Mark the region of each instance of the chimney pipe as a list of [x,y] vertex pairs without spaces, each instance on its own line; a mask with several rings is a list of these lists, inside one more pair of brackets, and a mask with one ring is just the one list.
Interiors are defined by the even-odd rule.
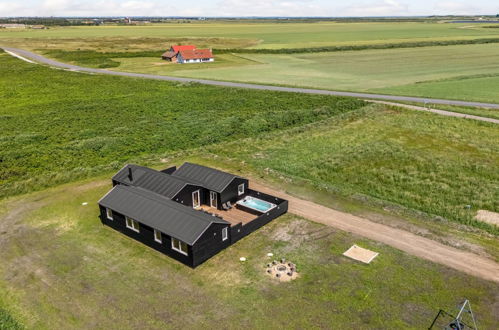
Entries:
[[130,181],[134,181],[133,180],[132,170],[130,166],[128,169],[128,177]]

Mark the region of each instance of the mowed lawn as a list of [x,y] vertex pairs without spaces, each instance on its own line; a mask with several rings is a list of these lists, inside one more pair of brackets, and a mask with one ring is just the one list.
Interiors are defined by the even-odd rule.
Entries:
[[[94,181],[80,182],[0,202],[0,306],[19,322],[32,329],[73,329],[118,328],[163,329],[172,326],[187,328],[335,328],[350,329],[373,328],[395,329],[399,328],[420,329],[427,328],[440,308],[453,312],[464,298],[470,299],[481,329],[492,329],[499,321],[497,311],[499,286],[411,256],[386,246],[290,215],[283,216],[230,247],[194,270],[187,267],[100,224],[96,202],[110,187],[110,180],[102,177]],[[271,251],[276,259],[284,257],[296,263],[301,277],[291,283],[277,283],[265,274],[265,264],[273,260],[265,256]],[[340,255],[354,243],[381,253],[369,266],[348,259]],[[241,256],[248,258],[244,264],[239,261]]]
[[52,69],[39,65],[24,62],[0,52],[0,132],[0,198],[12,194],[26,192],[96,174],[106,169],[119,169],[127,162],[146,162],[167,157],[173,153],[208,145],[260,134],[266,131],[278,130],[313,122],[362,107],[365,103],[359,100],[315,95],[306,95],[214,87],[196,84],[179,84],[150,80],[85,74]]
[[[0,38],[5,39],[34,38],[64,38],[68,39],[81,38],[113,38],[117,37],[132,38],[163,38],[167,40],[171,38],[226,38],[243,40],[240,46],[256,48],[294,48],[352,44],[392,43],[396,42],[467,39],[473,39],[499,36],[497,29],[486,29],[475,26],[469,27],[469,24],[448,24],[417,22],[346,23],[326,22],[288,23],[260,22],[256,23],[240,22],[195,22],[180,24],[175,22],[170,24],[157,24],[142,26],[104,26],[82,27],[56,27],[45,30],[0,31]],[[49,42],[58,42],[54,40]]]
[[[469,45],[373,50],[304,54],[248,54],[240,56],[262,63],[257,65],[240,66],[225,68],[211,68],[192,70],[176,70],[173,75],[200,78],[311,87],[325,89],[364,91],[370,92],[391,91],[409,95],[433,96],[494,102],[499,102],[499,93],[493,93],[497,88],[497,81],[494,77],[485,84],[467,84],[465,80],[459,81],[465,88],[460,88],[457,93],[452,86],[443,85],[439,90],[434,92],[431,87],[423,89],[424,82],[440,79],[462,78],[463,76],[485,74],[499,74],[499,44],[484,44],[482,45]],[[129,58],[126,69],[134,71],[130,61],[139,60]],[[157,72],[162,73],[159,67]],[[485,91],[481,91],[485,85]]]
[[373,106],[325,122],[280,133],[245,139],[221,148],[215,146],[206,149],[217,155],[222,155],[232,159],[242,160],[257,171],[266,172],[289,182],[305,180],[320,190],[351,197],[366,196],[370,199],[386,201],[428,214],[445,218],[449,220],[482,228],[492,233],[499,234],[497,228],[473,220],[477,210],[483,209],[499,213],[499,131],[496,124],[452,118],[406,110],[391,110],[381,106]]
[[118,58],[114,58],[111,60],[119,62],[119,67],[109,69],[119,71],[166,75],[174,74],[174,72],[179,71],[183,72],[187,70],[192,71],[202,70],[208,67],[213,69],[251,65],[261,64],[247,57],[236,54],[222,54],[216,56],[216,61],[209,63],[191,63],[187,65],[183,65],[162,60],[158,58],[146,57]]

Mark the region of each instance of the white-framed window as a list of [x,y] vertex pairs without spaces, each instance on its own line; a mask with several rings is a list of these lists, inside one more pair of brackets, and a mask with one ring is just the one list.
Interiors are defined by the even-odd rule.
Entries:
[[112,220],[113,220],[113,214],[111,209],[107,208],[106,209],[106,215],[107,219]]
[[137,221],[126,216],[126,227],[137,232],[139,232],[139,223]]
[[185,255],[188,255],[188,248],[187,244],[179,240],[172,237],[171,241],[172,247],[172,249]]
[[228,228],[226,227],[222,229],[222,241],[224,241],[228,239]]
[[162,243],[162,236],[160,231],[155,229],[154,230],[154,240],[159,243]]
[[238,194],[239,196],[243,194],[244,194],[245,186],[245,185],[246,184],[242,183],[238,185]]

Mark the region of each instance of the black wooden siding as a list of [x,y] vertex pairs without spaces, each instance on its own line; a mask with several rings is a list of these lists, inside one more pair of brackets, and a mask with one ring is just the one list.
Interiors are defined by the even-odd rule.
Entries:
[[108,220],[106,213],[106,208],[100,205],[100,218],[102,223],[136,240],[148,246],[173,258],[189,266],[194,267],[193,247],[188,246],[188,256],[176,251],[171,248],[171,237],[163,233],[162,234],[162,244],[159,243],[154,240],[154,230],[149,226],[139,223],[139,228],[140,232],[138,233],[126,227],[125,216],[119,213],[113,211],[113,220]]
[[192,195],[193,191],[200,190],[200,193],[201,203],[204,203],[203,196],[203,190],[206,190],[202,188],[203,187],[188,184],[188,185],[184,186],[181,191],[180,191],[171,199],[173,200],[184,205],[191,207],[193,206]]
[[245,195],[248,190],[248,180],[243,178],[239,178],[237,177],[233,179],[233,180],[221,193],[219,197],[220,204],[227,202],[227,201],[234,202],[238,199],[240,199],[238,195],[238,186],[242,183],[244,183],[245,187]]
[[[231,245],[231,236],[229,225],[218,224],[214,223],[208,228],[194,245],[192,248],[193,250],[193,266],[195,267],[202,263],[216,254],[227,247]],[[228,239],[222,242],[222,232],[223,228],[227,228],[228,235]]]

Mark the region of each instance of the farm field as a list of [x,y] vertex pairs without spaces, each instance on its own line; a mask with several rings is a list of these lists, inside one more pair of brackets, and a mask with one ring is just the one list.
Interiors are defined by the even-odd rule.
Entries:
[[[297,48],[306,50],[311,47],[352,46],[364,45],[371,46],[388,44],[470,40],[499,38],[499,29],[485,28],[479,25],[419,22],[373,22],[351,23],[323,22],[308,23],[193,22],[134,26],[61,27],[46,30],[0,31],[0,39],[3,44],[35,51],[58,60],[79,65],[131,72],[149,73],[197,78],[295,86],[325,89],[355,91],[476,101],[491,103],[499,102],[499,97],[497,93],[499,68],[497,57],[499,43],[463,45],[376,49],[315,53],[284,53]],[[183,44],[190,43],[215,49],[216,62],[199,65],[178,65],[162,61],[159,56],[169,45],[178,43]],[[217,53],[217,49],[235,49],[239,52],[250,50],[281,49],[282,54],[241,53],[235,54]]]
[[[488,44],[486,45],[469,45],[373,50],[304,54],[237,54],[262,64],[257,65],[239,66],[222,68],[206,67],[206,69],[168,70],[167,66],[154,68],[154,73],[199,78],[309,87],[325,89],[373,92],[481,101],[486,102],[499,102],[499,63],[497,59],[499,44]],[[138,58],[116,59],[125,63],[124,71],[141,71],[144,59]],[[482,78],[471,78],[481,74],[493,76]],[[115,70],[123,70],[120,65]],[[469,81],[465,76],[471,76]],[[448,80],[434,82],[443,79]]]
[[494,124],[437,116],[405,110],[396,110],[372,106],[347,114],[341,118],[294,129],[289,131],[250,138],[220,147],[208,147],[207,150],[230,159],[239,159],[258,171],[266,171],[289,180],[305,180],[319,189],[346,196],[363,195],[442,217],[460,223],[483,228],[494,234],[498,233],[497,228],[472,220],[478,209],[484,209],[499,212],[498,182],[499,152],[498,144],[499,132]]
[[240,138],[317,121],[362,107],[365,103],[358,100],[315,95],[308,96],[284,93],[222,88],[193,84],[176,84],[157,81],[84,74],[52,69],[39,65],[27,63],[1,52],[0,57],[0,88],[4,96],[0,99],[0,129],[3,133],[0,140],[0,197],[29,191],[91,175],[110,168],[120,169],[126,161],[144,161],[152,157],[156,159],[169,153]]
[[[388,87],[379,89],[372,89],[371,92],[378,92],[390,94],[403,95],[419,96],[439,98],[446,98],[499,103],[499,74],[494,74],[486,75],[486,74],[481,77],[476,75],[464,76],[453,78],[443,79],[432,81],[428,81],[405,85]],[[487,112],[493,112],[490,116],[496,119],[499,115],[499,111],[490,110]]]
[[[111,185],[108,179],[99,178],[0,201],[0,224],[2,228],[0,275],[1,307],[6,308],[16,320],[30,328],[42,329],[65,328],[163,328],[171,323],[186,328],[207,327],[229,328],[236,325],[248,328],[277,327],[329,327],[332,323],[341,328],[401,328],[420,329],[428,326],[440,308],[453,311],[465,296],[473,302],[473,310],[482,329],[492,328],[499,320],[496,312],[498,284],[477,279],[405,254],[389,247],[290,215],[281,217],[217,255],[208,262],[193,270],[100,224],[95,204]],[[264,273],[268,252],[273,252],[276,258],[284,257],[298,264],[299,279],[288,283],[276,283]],[[364,265],[341,256],[354,243],[381,253],[370,265]],[[158,304],[157,301],[175,301],[175,304]],[[193,310],[199,311],[191,317],[184,316]],[[248,258],[246,264],[239,261],[241,256]]]
[[371,44],[391,42],[453,40],[499,37],[499,32],[495,29],[487,29],[467,24],[452,24],[419,22],[353,23],[321,22],[309,23],[263,23],[227,22],[211,22],[176,24],[157,24],[142,26],[106,26],[84,27],[69,27],[53,28],[46,30],[0,31],[0,38],[6,40],[12,39],[27,38],[35,39],[44,38],[62,39],[87,38],[164,38],[224,38],[235,39],[243,41],[240,46],[271,49],[288,48],[317,47],[334,45]]

